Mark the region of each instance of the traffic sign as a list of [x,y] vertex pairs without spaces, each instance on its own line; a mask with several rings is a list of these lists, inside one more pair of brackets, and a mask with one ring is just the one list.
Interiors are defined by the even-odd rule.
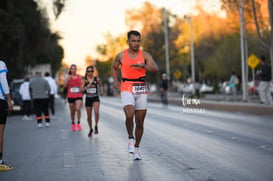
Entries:
[[253,54],[249,56],[248,61],[248,65],[252,68],[254,69],[259,63],[260,62],[258,58]]

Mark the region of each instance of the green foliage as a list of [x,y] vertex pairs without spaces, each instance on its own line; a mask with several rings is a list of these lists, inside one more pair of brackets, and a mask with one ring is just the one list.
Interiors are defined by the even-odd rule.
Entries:
[[[163,46],[164,44],[164,38],[161,37],[164,37],[164,33],[162,31],[158,31],[156,32],[151,32],[147,34],[145,38],[143,36],[144,41],[143,42],[143,47],[144,51],[148,52],[153,58],[158,65],[159,67],[159,72],[165,72],[165,50]],[[149,73],[148,75],[147,73],[148,79],[151,82],[158,82],[159,80],[159,73]],[[156,29],[158,29],[157,27]]]
[[[235,71],[238,76],[241,77],[241,58],[240,35],[239,31],[240,23],[238,8],[236,1],[225,0],[223,6],[227,13],[227,19],[210,14],[205,11],[200,11],[199,14],[193,17],[193,28],[195,55],[195,69],[196,81],[200,82],[209,81],[216,84],[221,81],[225,81],[229,79],[231,71]],[[160,72],[149,75],[149,81],[154,82],[158,82],[159,74],[166,71],[164,34],[162,8],[158,8],[147,2],[139,9],[133,9],[127,12],[126,22],[131,29],[142,27],[140,31],[142,35],[142,45],[144,50],[151,54],[159,66]],[[169,37],[170,73],[171,78],[175,77],[175,73],[183,76],[178,76],[180,81],[186,81],[191,75],[191,69],[190,64],[191,60],[190,39],[190,26],[188,21],[183,17],[175,17],[176,22],[173,26],[170,22],[168,27]],[[106,43],[102,45],[98,46],[98,52],[108,56],[108,61],[112,62],[114,55],[120,51],[122,47],[126,48],[124,42],[120,40],[125,38],[127,32],[116,38],[108,34],[106,37]],[[253,25],[250,22],[247,27],[247,46],[249,54],[253,53],[258,56],[262,54],[268,55],[268,50],[264,49],[261,45]],[[249,4],[246,4],[246,17],[248,22],[252,21],[251,9]],[[110,75],[110,67],[107,71],[102,65],[100,72],[105,72],[105,75]],[[263,33],[269,40],[269,30],[264,29]],[[168,22],[174,17],[171,12],[168,12]],[[263,20],[259,23],[266,24]],[[250,77],[252,71],[248,71]],[[104,62],[101,64],[108,64]]]
[[43,10],[39,9],[37,2],[33,0],[2,0],[0,4],[0,46],[1,44],[0,53],[0,58],[5,61],[9,69],[9,73],[8,75],[10,80],[14,78],[22,78],[26,74],[29,67],[45,63],[51,63],[53,74],[59,69],[63,56],[63,48],[58,44],[59,36],[57,33],[52,33],[49,28],[48,20]]
[[96,61],[96,67],[99,73],[99,77],[101,78],[103,82],[107,82],[109,77],[111,77],[111,71],[112,59],[109,60],[104,62],[98,61]]
[[204,73],[203,77],[207,79],[215,79],[216,76],[218,80],[227,80],[229,77],[232,71],[234,71],[239,75],[241,71],[241,60],[240,47],[239,36],[238,34],[236,35],[228,36],[224,37],[224,39],[219,42],[219,46],[215,47],[214,46],[214,51],[212,51],[212,52],[203,64],[204,66]]

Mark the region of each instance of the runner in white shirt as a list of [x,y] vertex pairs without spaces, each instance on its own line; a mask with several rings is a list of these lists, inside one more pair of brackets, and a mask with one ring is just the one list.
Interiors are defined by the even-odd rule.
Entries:
[[30,78],[26,77],[23,83],[20,85],[19,92],[22,98],[23,104],[23,114],[24,112],[23,120],[31,120],[30,114],[31,112],[31,100],[29,88],[29,79]]

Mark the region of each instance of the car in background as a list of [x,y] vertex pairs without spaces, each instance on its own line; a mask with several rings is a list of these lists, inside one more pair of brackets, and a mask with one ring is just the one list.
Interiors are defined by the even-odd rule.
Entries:
[[256,79],[254,83],[254,81],[249,81],[247,85],[248,85],[248,91],[249,95],[257,95],[260,93],[258,91],[259,81],[257,80]]
[[207,84],[203,83],[200,87],[199,92],[202,93],[212,93],[213,91],[213,86],[208,86]]
[[185,94],[183,93],[189,94],[193,93],[194,88],[193,85],[194,84],[188,83],[181,83],[178,88],[178,92],[181,94]]
[[13,106],[13,112],[20,112],[22,111],[22,107],[23,103],[22,98],[19,92],[20,86],[24,81],[24,79],[13,79],[10,85],[10,93]]

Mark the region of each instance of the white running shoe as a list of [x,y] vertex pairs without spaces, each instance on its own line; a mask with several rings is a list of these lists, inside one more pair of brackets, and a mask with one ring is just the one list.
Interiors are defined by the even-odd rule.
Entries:
[[133,153],[134,159],[135,160],[142,160],[142,158],[140,154],[139,148],[135,148],[135,152]]
[[40,123],[38,123],[38,128],[42,128],[42,124]]
[[31,120],[33,119],[29,116],[24,115],[22,119],[23,120]]
[[50,127],[50,123],[46,122],[46,127]]
[[128,146],[128,153],[134,153],[135,149],[135,140],[133,139],[129,139]]

